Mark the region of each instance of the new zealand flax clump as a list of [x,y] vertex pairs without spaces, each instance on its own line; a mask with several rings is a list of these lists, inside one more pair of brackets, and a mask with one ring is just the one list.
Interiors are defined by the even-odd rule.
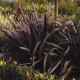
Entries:
[[[78,78],[78,73],[80,73],[80,67],[79,69],[80,63],[79,64],[80,54],[80,38],[79,27],[75,27],[72,21],[62,22],[63,23],[57,22],[50,22],[50,10],[51,4],[49,4],[48,10],[46,14],[44,14],[38,15],[35,8],[34,4],[32,2],[32,6],[33,12],[28,11],[27,14],[28,14],[27,18],[20,7],[20,9],[22,14],[22,19],[17,22],[13,22],[12,20],[7,17],[11,24],[12,24],[13,28],[14,29],[9,29],[8,27],[1,23],[1,30],[6,34],[8,41],[5,45],[4,43],[3,51],[4,49],[5,54],[7,54],[12,57],[12,59],[17,61],[17,62],[21,64],[25,64],[31,66],[35,69],[40,70],[42,72],[47,72],[48,75],[52,73],[53,73],[58,76],[59,79],[64,77],[65,79],[69,79],[74,77],[77,76]],[[74,75],[72,74],[75,73]]]

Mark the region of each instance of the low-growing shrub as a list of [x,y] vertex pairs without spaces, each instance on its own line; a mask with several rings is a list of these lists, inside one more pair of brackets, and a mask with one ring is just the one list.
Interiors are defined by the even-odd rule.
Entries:
[[59,14],[71,16],[69,15],[72,15],[76,13],[77,6],[77,3],[71,0],[66,0],[68,1],[64,1],[60,3],[59,4]]
[[17,62],[13,61],[14,62],[6,62],[2,60],[0,60],[0,80],[54,80],[54,76],[53,75],[47,76],[47,75],[45,72],[44,74],[40,73],[37,71],[36,71],[30,67],[28,66],[27,66],[23,65],[25,66],[17,65]]
[[[6,16],[1,13],[3,12],[0,12],[0,23],[4,23],[4,25],[7,25],[9,29],[12,29],[12,26],[8,19],[5,17]],[[12,21],[16,19],[15,18],[14,15],[8,14],[9,17]],[[4,36],[3,32],[0,30],[0,36]]]

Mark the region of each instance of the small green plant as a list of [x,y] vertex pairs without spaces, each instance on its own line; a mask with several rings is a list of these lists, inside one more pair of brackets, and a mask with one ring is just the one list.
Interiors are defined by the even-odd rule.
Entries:
[[0,60],[0,80],[54,80],[54,76],[50,75],[51,76],[47,76],[47,75],[45,72],[44,74],[40,73],[39,72],[34,70],[31,68],[24,65],[24,66],[17,65],[17,62],[13,61],[14,62],[6,62],[2,60]]

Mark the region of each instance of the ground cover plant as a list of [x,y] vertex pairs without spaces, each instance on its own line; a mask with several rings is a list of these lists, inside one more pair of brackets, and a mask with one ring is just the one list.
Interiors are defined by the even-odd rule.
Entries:
[[12,11],[13,9],[13,4],[15,3],[4,1],[5,2],[1,1],[0,2],[0,13],[1,11],[4,15],[4,13],[8,13]]
[[37,71],[36,71],[33,69],[27,66],[23,66],[17,65],[17,62],[13,61],[15,62],[5,62],[4,60],[0,60],[0,80],[53,80],[54,78],[54,76],[50,75],[51,76],[47,76],[45,72],[45,74],[40,73]]
[[20,21],[16,22],[12,21],[8,16],[6,16],[8,20],[9,20],[13,27],[13,29],[12,30],[7,27],[8,26],[1,23],[0,22],[1,29],[6,35],[7,36],[7,40],[5,42],[1,43],[3,51],[4,51],[5,55],[7,55],[13,58],[10,60],[16,60],[18,63],[19,64],[30,66],[35,69],[40,71],[41,72],[46,72],[48,76],[49,75],[53,73],[57,76],[58,80],[61,79],[69,80],[70,79],[75,78],[73,77],[78,78],[80,75],[79,76],[80,71],[79,67],[80,65],[79,61],[80,57],[80,52],[79,50],[80,42],[79,25],[75,27],[75,26],[72,21],[65,21],[61,22],[53,21],[55,22],[50,22],[50,9],[51,5],[49,2],[49,5],[47,13],[45,14],[38,15],[35,8],[34,3],[32,3],[32,6],[33,12],[30,12],[28,9],[28,14],[27,18],[20,7],[20,11],[21,11],[23,17],[22,18]]
[[[5,17],[6,16],[1,13],[3,12],[0,12],[0,22],[3,23],[5,24],[3,25],[8,25],[9,27],[8,28],[12,29],[12,26],[8,19]],[[8,14],[9,17],[12,21],[16,19],[15,18],[14,15],[10,14]],[[0,36],[3,36],[4,35],[2,31],[0,31]]]
[[74,20],[72,21],[77,22],[79,19],[80,21],[79,17],[80,9],[79,11],[80,6],[79,5],[78,6],[79,2],[76,2],[79,0],[75,1],[69,0],[65,1],[63,1],[59,3],[59,15],[61,19],[65,19],[65,18],[69,20]]

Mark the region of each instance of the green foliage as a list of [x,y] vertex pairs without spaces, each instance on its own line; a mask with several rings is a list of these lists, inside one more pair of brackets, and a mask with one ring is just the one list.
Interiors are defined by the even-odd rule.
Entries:
[[74,14],[70,16],[66,15],[59,15],[60,17],[60,19],[64,20],[62,21],[69,20],[67,21],[72,20],[75,24],[79,19],[78,20],[76,14]]
[[[36,1],[38,0],[33,0],[33,1],[35,5],[35,7],[37,11],[39,14],[43,13],[47,13],[46,12],[48,8],[48,5],[46,0],[40,0]],[[31,5],[30,7],[31,3],[31,0],[30,1],[24,0],[22,3],[22,8],[24,11],[24,12],[29,9],[31,9]],[[54,9],[55,8],[50,9],[53,10],[51,14],[53,15],[54,11],[53,13]],[[52,2],[51,5],[53,6]]]
[[80,20],[80,7],[77,7],[76,14],[76,21]]
[[79,19],[80,21],[79,15],[80,17],[80,7],[77,5],[78,3],[71,0],[72,1],[68,0],[66,1],[62,1],[64,2],[59,3],[59,15],[61,19],[65,20],[65,19],[74,21],[76,23]]
[[2,11],[2,13],[6,13],[11,11],[12,9],[13,3],[5,2],[0,2],[0,11]]
[[[3,14],[9,13],[10,15],[10,13],[15,15],[15,17],[19,16],[18,17],[20,16],[20,12],[18,11],[19,7],[18,3],[14,3],[13,1],[13,3],[7,2],[0,2],[1,6],[0,4],[0,12],[5,13]],[[38,13],[38,14],[45,13],[47,12],[48,6],[47,2],[45,1],[34,1],[35,6]],[[31,6],[31,1],[27,1],[26,0],[22,1],[22,4],[21,5],[24,12],[25,14],[27,10],[33,11],[32,10],[30,4]],[[52,9],[51,13],[51,17],[50,15],[52,21],[53,18],[54,20],[54,8],[53,4],[51,4],[52,6],[51,11]],[[17,14],[17,15],[16,16],[16,14]]]
[[39,1],[35,0],[28,0],[30,1],[24,0],[24,2],[32,2],[33,1],[35,3],[41,4],[42,3],[46,3],[46,0],[37,0]]
[[60,19],[65,20],[71,20],[75,23],[77,23],[80,19],[80,7],[77,7],[77,8],[74,14],[68,15],[66,15],[64,14],[65,15],[59,14]]
[[0,1],[0,6],[8,7],[11,6],[12,8],[13,4],[12,2],[5,2],[7,1],[4,2]]
[[77,3],[71,0],[66,0],[68,1],[64,1],[60,3],[59,4],[59,14],[66,15],[70,15],[68,16],[75,14],[76,12],[77,7]]
[[17,62],[13,61],[14,62],[10,62],[0,61],[0,80],[53,80],[54,78],[54,76],[50,75],[51,76],[47,76],[45,72],[44,74],[37,72],[39,71],[36,71],[31,68],[24,65],[24,66],[17,65]]
[[11,13],[15,8],[15,10],[19,8],[19,7],[18,3],[13,2],[9,2],[3,1],[5,2],[0,2],[0,12],[4,13],[2,14],[9,13]]
[[6,7],[0,6],[0,12],[5,13],[11,12],[12,8],[9,6],[10,7]]
[[[0,16],[0,23],[5,23],[3,24],[8,26],[8,28],[12,29],[12,26],[10,22],[9,23],[9,19],[8,21],[7,19],[4,14],[3,16],[1,11]],[[8,14],[9,18],[13,20],[11,21],[15,20],[15,19],[14,15]],[[0,36],[4,36],[3,32],[0,30]]]

